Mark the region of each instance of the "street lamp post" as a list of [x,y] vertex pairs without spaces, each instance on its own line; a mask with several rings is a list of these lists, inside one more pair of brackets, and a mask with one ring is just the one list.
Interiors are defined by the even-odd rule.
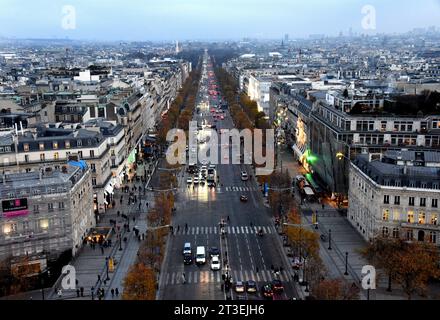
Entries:
[[344,275],[347,276],[349,275],[348,270],[348,257],[349,253],[347,252],[344,254],[346,255],[345,264],[345,271]]
[[329,245],[328,250],[332,250],[331,243],[331,228],[329,231]]
[[106,281],[109,281],[110,280],[109,273],[109,257],[106,257]]

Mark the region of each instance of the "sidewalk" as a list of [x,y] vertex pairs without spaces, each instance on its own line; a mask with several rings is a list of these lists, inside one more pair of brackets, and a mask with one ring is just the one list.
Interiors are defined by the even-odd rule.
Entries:
[[[78,299],[76,290],[63,290],[62,300],[90,300],[92,297],[92,286],[94,289],[94,298],[97,299],[96,292],[98,288],[103,288],[107,298],[111,288],[118,288],[121,297],[123,289],[123,281],[128,270],[135,260],[139,246],[139,242],[132,230],[135,225],[138,226],[141,233],[147,228],[146,223],[146,215],[147,211],[146,202],[151,203],[153,196],[147,192],[133,192],[138,198],[138,202],[128,205],[129,193],[125,193],[122,189],[115,190],[114,199],[116,204],[114,208],[110,208],[102,217],[97,226],[111,228],[110,220],[116,220],[118,226],[122,226],[121,231],[126,220],[118,216],[117,211],[130,217],[130,232],[122,233],[122,239],[127,238],[127,241],[121,244],[123,250],[119,250],[120,244],[116,236],[113,232],[111,238],[113,246],[102,250],[98,245],[95,249],[88,245],[83,247],[78,256],[74,258],[71,264],[76,270],[77,288],[84,288],[84,297]],[[106,257],[112,257],[116,261],[114,273],[109,273],[109,281],[105,281],[107,276],[106,267]],[[47,299],[51,299],[55,300],[59,299],[54,289],[59,287],[59,280],[56,287],[48,290]],[[145,187],[141,181],[127,184],[131,190],[134,186],[143,188]],[[144,165],[140,165],[137,169],[138,175],[144,175]],[[155,164],[146,164],[146,170],[153,170]],[[141,201],[141,211],[139,211],[139,201]],[[122,204],[120,203],[121,195],[123,198]],[[100,274],[101,282],[97,281]],[[132,220],[134,216],[136,221]]]

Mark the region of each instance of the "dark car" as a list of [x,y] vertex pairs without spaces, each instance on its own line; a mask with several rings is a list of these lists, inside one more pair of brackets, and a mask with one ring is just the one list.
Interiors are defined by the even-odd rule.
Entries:
[[274,280],[273,279],[272,284],[273,291],[277,292],[281,292],[284,291],[284,287],[281,281],[279,280]]
[[248,197],[244,195],[240,196],[240,201],[245,202],[249,201],[248,200]]
[[211,257],[216,256],[220,256],[220,250],[216,247],[212,247],[209,252]]
[[193,263],[193,259],[192,255],[188,254],[187,254],[185,255],[184,256],[184,264],[187,265],[191,265]]
[[251,280],[247,281],[246,285],[246,289],[247,293],[256,293],[258,290],[257,283],[255,281]]
[[261,289],[262,296],[267,299],[273,299],[274,291],[273,292],[273,287],[271,283],[267,283],[269,284],[265,284]]

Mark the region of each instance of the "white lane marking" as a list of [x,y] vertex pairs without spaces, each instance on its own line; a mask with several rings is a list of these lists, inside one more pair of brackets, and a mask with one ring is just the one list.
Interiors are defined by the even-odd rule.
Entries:
[[238,234],[240,234],[240,228],[238,226],[236,232]]
[[193,281],[196,285],[198,283],[198,279],[199,273],[198,272],[194,272],[194,277]]
[[262,278],[264,282],[267,282],[266,275],[264,270],[261,270],[261,272]]
[[249,231],[247,225],[245,228],[245,233],[248,234],[249,234]]
[[250,279],[247,271],[246,270],[244,271],[245,275],[245,281],[251,280]]
[[207,227],[205,227],[205,234],[209,234],[209,228]]
[[176,274],[173,272],[172,274],[171,281],[171,285],[174,285],[175,279]]
[[217,234],[217,228],[215,227],[212,229],[214,230],[214,234]]
[[189,272],[188,279],[188,283],[191,284],[192,280],[192,272]]
[[166,276],[165,283],[166,285],[170,283],[169,282],[170,275],[168,272]]
[[197,227],[196,230],[196,234],[199,235],[199,227]]
[[244,228],[245,227],[241,227],[241,233],[244,234],[245,233]]

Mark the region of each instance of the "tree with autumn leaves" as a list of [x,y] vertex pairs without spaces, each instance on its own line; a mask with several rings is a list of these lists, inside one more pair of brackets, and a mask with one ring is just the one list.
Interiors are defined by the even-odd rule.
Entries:
[[156,275],[155,271],[151,268],[142,263],[138,263],[132,266],[123,283],[124,289],[122,298],[125,300],[155,300],[156,296],[156,290],[157,286]]
[[356,286],[344,279],[324,279],[313,286],[311,295],[313,299],[320,300],[333,300],[331,301],[340,300],[359,300],[360,289]]
[[400,239],[393,239],[378,237],[372,241],[363,252],[364,256],[376,266],[384,271],[388,278],[390,289],[392,281],[396,282],[401,288],[409,301],[416,293],[423,295],[426,294],[428,281],[431,279],[436,279],[440,277],[439,260],[439,254],[438,249],[435,245],[423,242],[411,242]]

